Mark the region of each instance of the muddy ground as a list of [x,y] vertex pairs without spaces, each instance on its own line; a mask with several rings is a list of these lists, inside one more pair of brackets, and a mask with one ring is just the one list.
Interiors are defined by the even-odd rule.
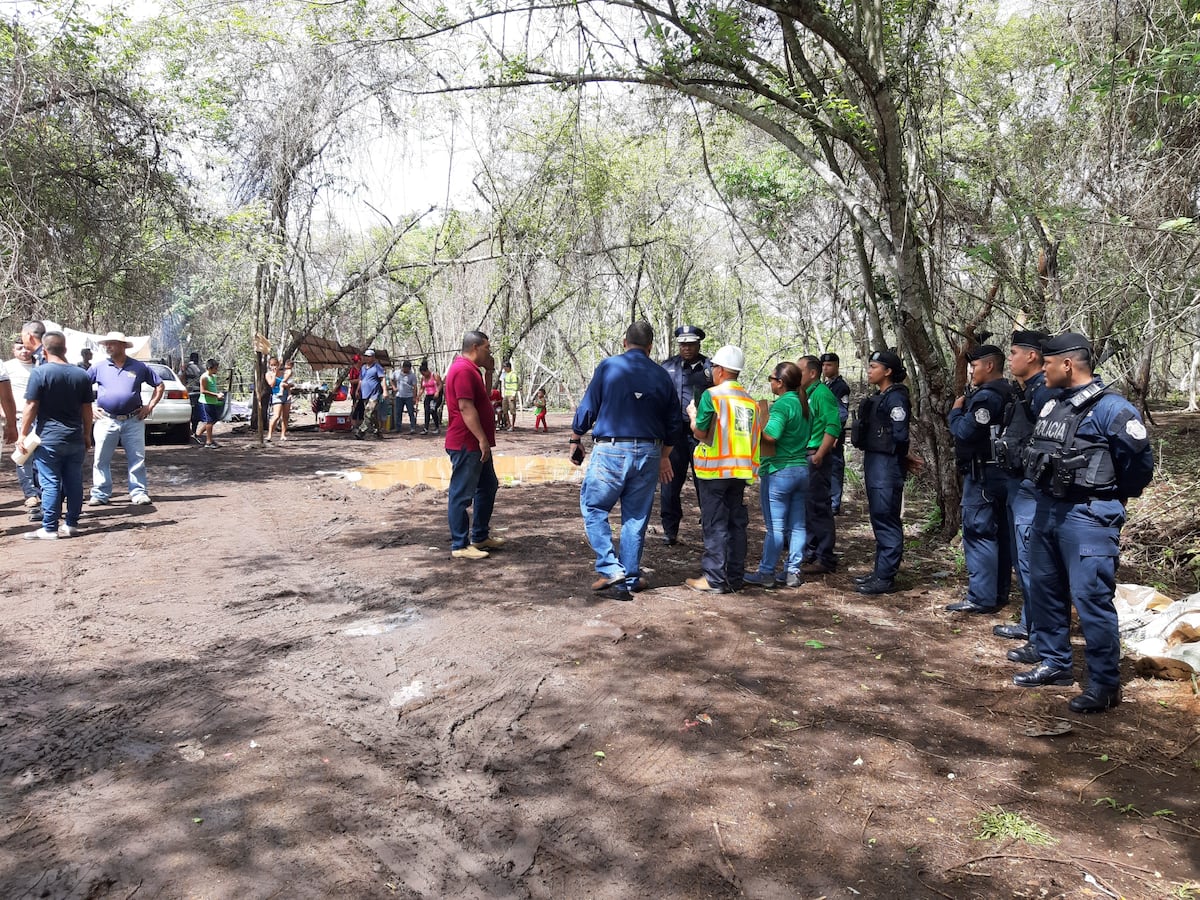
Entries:
[[[869,532],[855,485],[839,523],[843,570],[799,588],[704,597],[680,586],[698,571],[699,525],[687,521],[677,548],[647,538],[651,589],[627,604],[596,598],[573,483],[501,488],[493,527],[509,546],[482,563],[449,559],[444,494],[425,487],[372,491],[315,472],[442,453],[435,437],[359,442],[309,429],[264,450],[250,436],[222,433],[223,448],[150,447],[152,508],[117,503],[85,513],[83,536],[53,544],[19,540],[28,527],[13,480],[0,493],[0,537],[6,572],[0,606],[0,897],[341,897],[688,898],[1200,896],[1200,733],[1193,685],[1127,678],[1124,704],[1107,716],[1075,717],[1065,710],[1074,689],[1018,690],[991,619],[953,617],[941,608],[964,591],[952,546],[916,544],[923,516],[913,510],[902,593],[867,599],[849,590],[871,554]],[[501,454],[561,454],[567,418],[555,415],[551,435],[502,434]],[[1020,833],[1048,841],[978,837],[1003,811]],[[1029,736],[1068,724],[1061,736]]]

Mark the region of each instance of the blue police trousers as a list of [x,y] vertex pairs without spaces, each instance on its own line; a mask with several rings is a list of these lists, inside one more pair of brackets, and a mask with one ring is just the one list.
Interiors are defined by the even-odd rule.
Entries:
[[891,454],[868,451],[864,453],[864,475],[870,520],[876,541],[874,577],[886,581],[893,581],[902,562],[904,537],[901,519],[901,510],[904,480],[903,459]]
[[996,465],[986,465],[980,478],[969,474],[964,477],[961,503],[963,547],[968,575],[967,599],[981,607],[994,608],[1007,604],[1012,579],[1012,549],[1008,505],[1008,477]]
[[1029,539],[1029,626],[1031,637],[1046,664],[1061,669],[1071,669],[1072,655],[1069,630],[1071,604],[1076,608],[1085,642],[1085,656],[1091,685],[1108,691],[1119,687],[1120,646],[1117,616],[1113,602],[1119,553],[1119,533],[1125,519],[1125,508],[1118,500],[1093,500],[1083,503],[1056,500],[1039,492]]

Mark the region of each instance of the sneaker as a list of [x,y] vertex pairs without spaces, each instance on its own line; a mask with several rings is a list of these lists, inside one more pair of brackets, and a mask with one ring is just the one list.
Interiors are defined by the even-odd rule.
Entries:
[[774,574],[764,574],[756,571],[744,574],[744,583],[766,588],[772,588],[776,586],[777,582]]
[[138,506],[151,505],[152,501],[148,495],[140,494],[131,499],[131,503]]
[[422,436],[423,435],[428,435],[429,433],[428,429],[423,428],[421,431]]
[[503,548],[506,544],[506,540],[502,538],[494,538],[490,537],[483,541],[475,542],[471,546],[481,550],[491,550]]
[[41,503],[41,498],[34,496],[32,496],[25,499],[24,504],[25,508],[33,508],[40,507]]
[[473,546],[466,547],[452,550],[451,555],[453,558],[477,560],[486,558],[490,555],[487,551],[479,549]]
[[30,508],[28,511],[28,517],[30,522],[39,523],[42,521],[42,509],[39,507]]
[[57,540],[59,536],[57,531],[52,532],[48,531],[44,528],[40,528],[35,531],[24,534],[24,539],[29,540]]
[[267,437],[264,439],[264,443],[268,443],[268,444],[273,442],[273,440],[271,437]]
[[64,523],[59,525],[57,533],[60,538],[69,538],[78,536],[80,534],[80,530],[78,526],[71,526]]
[[795,572],[789,572],[786,577],[786,586],[790,588],[798,587],[803,585],[804,581],[801,575]]
[[109,505],[109,501],[98,497],[92,496],[87,501],[86,506],[95,507]]

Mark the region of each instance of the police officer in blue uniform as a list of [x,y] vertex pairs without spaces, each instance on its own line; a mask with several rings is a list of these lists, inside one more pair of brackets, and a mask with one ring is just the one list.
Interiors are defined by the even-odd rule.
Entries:
[[831,500],[831,509],[834,516],[840,515],[844,481],[846,424],[849,419],[851,389],[840,373],[840,359],[837,353],[823,353],[819,358],[822,368],[822,378],[838,402],[839,417],[843,431],[835,445],[832,453]]
[[909,428],[911,406],[908,389],[903,383],[907,376],[899,356],[891,350],[873,352],[868,361],[867,382],[879,390],[861,400],[852,428],[851,443],[864,452],[864,476],[870,519],[876,542],[874,569],[872,574],[856,578],[858,593],[870,595],[894,592],[894,580],[902,560],[904,535],[901,519],[901,509],[906,460],[909,448]]
[[[693,325],[683,325],[675,329],[674,333],[678,346],[678,353],[660,364],[670,376],[680,403],[681,415],[687,421],[687,407],[694,401],[698,403],[703,392],[712,386],[712,364],[709,358],[700,353],[700,343],[705,337],[705,331]],[[660,490],[660,514],[663,542],[669,546],[676,544],[682,515],[681,492],[688,475],[697,441],[688,429],[686,438],[672,448],[670,459],[673,475],[671,481],[662,483]],[[699,490],[695,483],[693,469],[693,484],[699,497]]]
[[949,429],[954,438],[956,463],[963,480],[961,504],[963,547],[968,575],[967,598],[946,606],[947,611],[990,615],[1007,604],[1011,582],[1012,567],[1008,501],[1008,478],[996,464],[993,453],[993,435],[1000,430],[1013,389],[1003,375],[1004,353],[993,344],[972,347],[966,354],[970,367],[970,390],[956,400],[948,418]]
[[1059,399],[1044,404],[1026,452],[1026,477],[1035,492],[1035,516],[1029,539],[1029,631],[1042,662],[1012,679],[1021,687],[1073,684],[1070,632],[1070,605],[1075,607],[1085,642],[1088,682],[1086,689],[1068,703],[1071,712],[1098,714],[1120,702],[1118,618],[1113,603],[1121,526],[1125,520],[1125,501],[1140,494],[1153,477],[1153,457],[1147,429],[1135,408],[1121,395],[1107,388],[1093,373],[1091,343],[1080,333],[1065,333],[1042,345],[1047,386],[1064,391]]
[[1029,575],[1028,560],[1029,531],[1033,523],[1036,499],[1032,486],[1023,480],[1025,451],[1042,408],[1048,400],[1058,398],[1062,391],[1046,386],[1041,347],[1051,336],[1039,331],[1018,330],[1013,332],[1008,360],[1009,371],[1015,380],[1012,399],[1006,409],[1005,418],[995,445],[996,463],[1008,478],[1009,516],[1011,528],[1012,557],[1019,587],[1024,600],[1020,620],[994,626],[993,633],[1000,637],[1025,641],[1024,646],[1007,652],[1008,660],[1033,665],[1041,660],[1035,646],[1029,641],[1028,624]]

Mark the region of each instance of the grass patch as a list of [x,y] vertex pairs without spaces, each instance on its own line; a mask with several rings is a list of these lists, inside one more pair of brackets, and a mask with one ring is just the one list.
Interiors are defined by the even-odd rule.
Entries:
[[1006,839],[1018,839],[1035,846],[1049,846],[1057,841],[1040,826],[1026,820],[1019,814],[1008,812],[998,806],[979,814],[974,821],[978,829],[975,840]]

